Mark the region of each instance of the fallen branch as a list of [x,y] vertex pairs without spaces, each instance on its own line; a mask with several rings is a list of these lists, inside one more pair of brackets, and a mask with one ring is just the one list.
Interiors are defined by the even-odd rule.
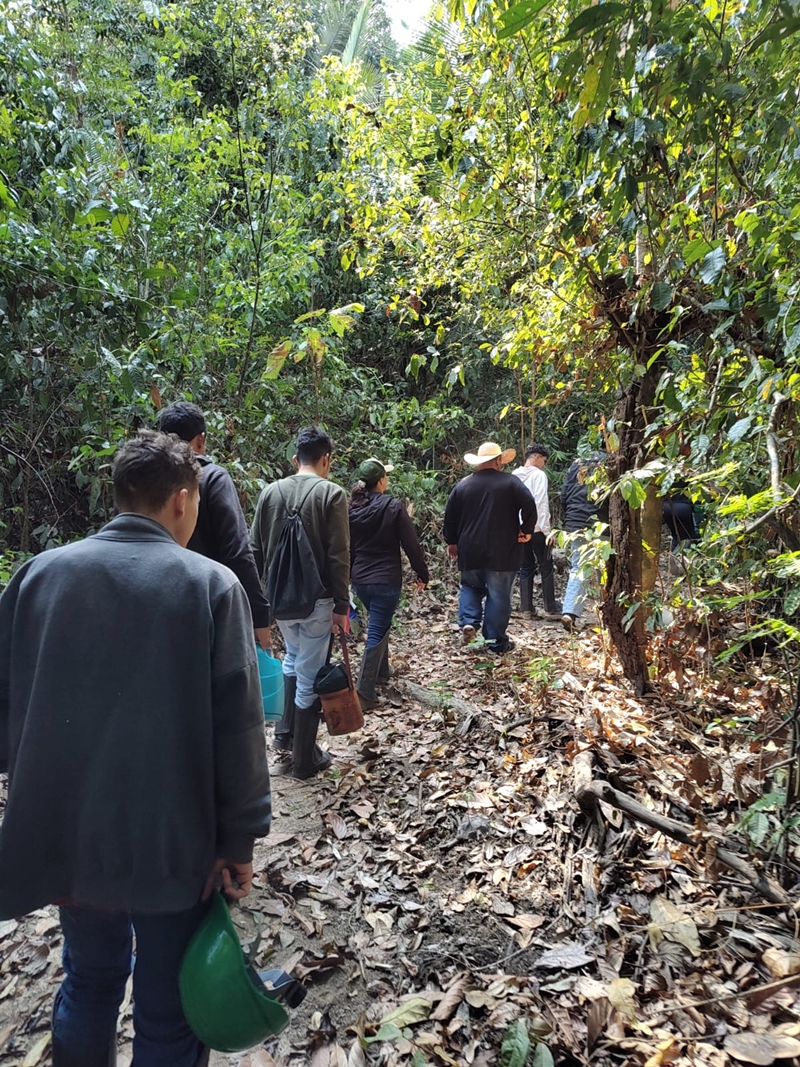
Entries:
[[757,997],[755,1006],[776,992],[784,988],[789,988],[800,983],[800,975],[796,974],[753,987],[744,991],[739,990],[705,999],[676,1004],[671,1006],[659,1005],[658,1009],[659,1013],[668,1014],[688,1008],[698,1008],[738,999],[751,1001]]
[[634,820],[658,830],[668,836],[690,846],[696,846],[706,840],[714,843],[716,860],[743,878],[766,899],[778,905],[792,906],[792,901],[779,885],[759,872],[739,855],[717,844],[713,837],[668,817],[653,812],[628,796],[602,781],[593,781],[578,794],[577,799],[583,811],[590,810],[592,805],[602,801],[622,811]]
[[462,735],[468,731],[474,719],[483,713],[483,709],[449,693],[445,687],[439,690],[430,690],[403,677],[399,683],[409,696],[415,701],[434,710],[443,711],[448,708],[455,712],[459,720],[459,726],[457,732]]

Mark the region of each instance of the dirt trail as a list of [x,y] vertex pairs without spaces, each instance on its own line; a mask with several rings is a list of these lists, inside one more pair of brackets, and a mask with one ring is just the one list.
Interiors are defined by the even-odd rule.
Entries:
[[[591,629],[569,638],[556,623],[511,621],[517,650],[499,659],[477,647],[462,649],[453,621],[452,601],[438,602],[436,587],[401,612],[392,650],[398,696],[371,714],[361,734],[330,741],[336,769],[323,780],[305,783],[274,773],[274,832],[256,851],[257,889],[236,915],[243,942],[255,947],[256,966],[282,966],[307,981],[309,994],[286,1032],[248,1055],[212,1057],[212,1065],[340,1067],[498,1063],[504,1039],[507,1060],[523,1019],[535,1067],[572,1063],[725,1064],[746,1038],[798,1056],[800,1043],[787,1023],[797,1007],[791,987],[744,999],[773,976],[776,954],[800,952],[784,919],[712,862],[707,845],[692,849],[628,822],[610,808],[590,819],[575,801],[576,766],[691,824],[694,810],[707,809],[720,830],[729,829],[742,789],[756,789],[770,771],[769,747],[740,742],[722,720],[733,699],[753,716],[776,716],[773,680],[702,693],[688,654],[683,657],[683,695],[665,680],[668,698],[635,699],[616,674],[600,635]],[[59,979],[57,925],[48,909],[0,933],[0,1063],[47,1063],[44,1042],[52,994]],[[129,1062],[130,1006],[120,1027],[120,1064]]]

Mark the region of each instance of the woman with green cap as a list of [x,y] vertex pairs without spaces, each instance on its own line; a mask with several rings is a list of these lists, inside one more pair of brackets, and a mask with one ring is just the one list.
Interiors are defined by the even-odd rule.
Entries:
[[362,463],[357,472],[357,482],[352,491],[349,509],[350,525],[351,582],[356,595],[369,613],[367,640],[357,685],[357,689],[363,708],[370,709],[378,705],[375,684],[389,679],[388,646],[391,624],[402,590],[401,546],[405,552],[416,575],[418,588],[424,588],[430,578],[424,555],[412,522],[402,501],[387,495],[388,475],[394,468],[371,457]]

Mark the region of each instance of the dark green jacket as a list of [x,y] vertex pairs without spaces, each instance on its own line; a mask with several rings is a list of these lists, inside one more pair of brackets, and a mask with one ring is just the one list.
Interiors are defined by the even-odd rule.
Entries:
[[315,556],[325,591],[320,599],[333,597],[335,614],[347,614],[349,607],[349,580],[350,564],[348,499],[343,488],[316,475],[297,474],[268,485],[261,493],[251,529],[250,540],[259,573],[264,580],[288,515],[284,502],[294,512],[302,500],[301,517]]
[[231,570],[179,546],[166,529],[144,515],[122,514],[89,539],[35,556],[16,573],[0,600],[0,768],[10,771],[9,796],[0,835],[0,918],[15,917],[57,900],[154,914],[185,910],[198,900],[215,856],[248,863],[255,839],[269,833],[270,788],[264,738],[262,705],[251,618],[245,593]]

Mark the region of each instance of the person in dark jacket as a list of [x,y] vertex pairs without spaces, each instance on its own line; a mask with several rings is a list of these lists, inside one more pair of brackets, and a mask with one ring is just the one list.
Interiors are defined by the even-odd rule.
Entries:
[[587,477],[605,460],[605,455],[597,451],[586,458],[576,458],[570,466],[562,486],[561,497],[563,516],[563,526],[566,531],[577,535],[570,540],[570,573],[562,605],[562,624],[569,633],[577,628],[585,597],[585,582],[580,573],[580,556],[586,541],[579,533],[598,521],[607,521],[607,509],[600,507],[588,497]]
[[518,478],[504,472],[501,468],[516,456],[515,449],[502,450],[492,441],[480,445],[477,453],[467,453],[464,458],[467,464],[476,468],[475,472],[454,486],[447,503],[443,531],[451,558],[456,559],[461,573],[461,586],[459,600],[459,625],[465,645],[473,640],[482,622],[486,647],[498,654],[515,648],[506,634],[511,612],[511,592],[522,561],[522,543],[529,542],[537,520],[536,506],[532,496]]
[[696,542],[699,538],[696,510],[690,498],[681,490],[685,487],[685,483],[678,483],[674,488],[664,499],[662,505],[662,517],[663,525],[667,526],[671,536],[671,552],[676,553],[682,542]]
[[271,648],[271,617],[270,608],[261,584],[249,538],[249,533],[235,486],[229,473],[206,455],[206,422],[202,410],[192,402],[179,401],[162,410],[157,421],[160,432],[174,434],[189,444],[196,455],[201,468],[200,493],[200,506],[197,525],[188,545],[189,549],[225,565],[234,572],[246,592],[252,615],[256,641],[265,651]]
[[115,1062],[117,1017],[131,970],[132,934],[136,936],[133,1061],[143,1067],[193,1067],[208,1060],[181,1011],[178,975],[184,950],[206,912],[213,887],[219,883],[236,900],[250,892],[254,840],[269,833],[271,810],[259,677],[249,608],[243,589],[229,569],[185,549],[197,517],[199,467],[189,446],[169,436],[146,430],[120,447],[114,461],[114,494],[119,514],[93,537],[37,555],[18,570],[0,598],[0,769],[9,772],[8,801],[0,833],[0,920],[25,914],[48,904],[59,904],[64,941],[64,977],[53,1008],[52,1067],[107,1067]]
[[370,457],[359,468],[349,507],[351,574],[351,583],[357,596],[369,613],[368,633],[357,686],[362,705],[368,709],[377,705],[376,683],[389,679],[388,645],[392,620],[402,592],[401,546],[405,552],[415,573],[418,588],[423,589],[429,581],[429,572],[414,526],[402,501],[386,495],[389,474],[394,468]]

